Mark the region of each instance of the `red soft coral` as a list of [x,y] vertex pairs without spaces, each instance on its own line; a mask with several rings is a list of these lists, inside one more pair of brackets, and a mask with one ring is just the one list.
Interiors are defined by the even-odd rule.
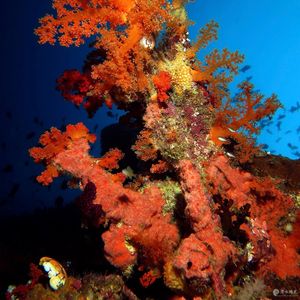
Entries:
[[221,225],[218,216],[214,215],[211,209],[209,198],[205,191],[199,172],[193,164],[187,160],[183,160],[179,164],[181,186],[187,204],[185,210],[186,216],[190,221],[193,233],[183,240],[173,260],[174,268],[184,274],[184,278],[193,279],[194,284],[207,285],[212,278],[214,287],[218,295],[222,295],[225,290],[224,278],[222,276],[224,273],[225,267],[230,258],[233,259],[236,252],[234,246],[229,239],[223,236],[221,229]]
[[169,73],[164,71],[161,71],[153,77],[153,82],[157,91],[157,100],[160,102],[165,102],[169,97],[169,95],[167,93],[167,92],[171,87],[171,77]]
[[83,74],[76,70],[69,70],[64,72],[62,76],[61,75],[57,81],[57,89],[61,92],[63,97],[67,100],[78,106],[82,103],[85,97],[87,97],[87,92],[89,91],[91,84],[91,80],[87,75]]
[[[292,200],[289,196],[285,195],[275,187],[273,182],[269,179],[259,179],[247,172],[238,169],[232,168],[224,156],[217,156],[209,162],[207,169],[207,178],[211,193],[216,197],[221,197],[222,201],[228,200],[234,201],[231,210],[241,210],[248,205],[250,215],[247,222],[240,227],[246,231],[254,249],[252,255],[254,260],[261,263],[259,274],[263,274],[267,271],[272,271],[283,278],[287,276],[300,276],[300,269],[298,265],[300,258],[294,246],[294,236],[297,232],[287,235],[278,226],[280,220],[285,217],[288,212],[294,210],[294,204]],[[290,264],[276,262],[283,262],[282,257],[287,256]]]
[[[143,193],[137,192],[123,187],[119,181],[114,180],[114,174],[111,174],[98,165],[98,159],[92,158],[88,153],[90,147],[88,143],[91,138],[86,129],[82,133],[75,130],[76,126],[69,125],[68,130],[64,133],[59,134],[67,139],[65,146],[55,150],[55,155],[52,153],[46,161],[46,165],[55,165],[59,171],[67,173],[80,180],[83,188],[89,183],[93,183],[96,189],[95,199],[93,201],[93,205],[100,205],[106,220],[111,221],[112,224],[108,232],[104,233],[103,238],[105,242],[106,257],[112,264],[123,269],[128,267],[137,261],[135,251],[141,251],[143,254],[143,259],[149,264],[160,267],[167,261],[173,252],[179,241],[179,233],[176,225],[171,223],[171,214],[163,214],[163,210],[164,200],[159,189],[153,186],[145,189]],[[49,154],[49,144],[44,144],[44,148],[36,148],[35,152],[39,152],[43,154],[38,158],[44,158],[44,153]],[[115,154],[112,162],[108,163],[110,168],[116,166]],[[135,245],[140,246],[135,249]],[[117,150],[114,151],[119,154]]]

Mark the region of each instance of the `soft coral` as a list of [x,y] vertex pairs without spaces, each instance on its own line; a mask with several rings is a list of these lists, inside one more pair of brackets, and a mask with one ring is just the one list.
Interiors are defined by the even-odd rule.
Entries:
[[215,120],[210,132],[211,139],[218,145],[227,144],[231,139],[235,141],[236,145],[234,150],[237,150],[238,157],[241,162],[246,162],[258,149],[254,144],[254,136],[258,134],[260,129],[257,122],[266,117],[271,117],[277,109],[281,106],[275,94],[265,99],[262,94],[254,92],[252,83],[245,81],[239,85],[240,93],[235,96],[235,102],[230,98],[215,111]]
[[39,37],[39,42],[53,44],[58,40],[61,45],[66,46],[74,45],[78,46],[84,43],[84,39],[92,36],[96,36],[95,48],[105,49],[107,56],[105,62],[93,66],[91,74],[92,78],[99,81],[93,92],[94,95],[103,95],[114,86],[120,88],[127,92],[132,91],[146,91],[148,87],[148,80],[146,74],[146,70],[151,63],[151,56],[148,49],[143,48],[140,44],[140,40],[144,37],[149,38],[157,34],[162,28],[163,24],[170,16],[166,8],[166,4],[164,0],[145,1],[111,1],[96,0],[85,2],[77,0],[53,0],[53,7],[56,11],[56,16],[48,15],[40,19],[40,27],[34,31]]

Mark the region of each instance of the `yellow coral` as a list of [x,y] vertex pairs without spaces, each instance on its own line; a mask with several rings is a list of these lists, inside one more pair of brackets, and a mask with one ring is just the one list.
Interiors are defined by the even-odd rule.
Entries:
[[181,275],[176,272],[173,267],[172,262],[167,262],[164,266],[164,281],[165,283],[170,289],[183,291],[185,286],[184,281],[181,277]]
[[175,91],[178,95],[182,95],[184,91],[193,89],[193,80],[191,72],[191,67],[187,58],[186,57],[185,49],[183,45],[177,43],[176,47],[177,51],[175,58],[172,60],[168,60],[166,59],[159,63],[159,69],[162,71],[167,71],[171,76],[172,85]]

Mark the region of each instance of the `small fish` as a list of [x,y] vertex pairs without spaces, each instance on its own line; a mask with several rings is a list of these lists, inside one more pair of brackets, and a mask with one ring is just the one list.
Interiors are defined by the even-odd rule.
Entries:
[[18,191],[20,187],[20,184],[18,183],[14,183],[9,192],[8,195],[9,198],[14,198]]
[[265,126],[270,126],[273,122],[274,121],[267,120],[263,120],[259,122],[259,126],[262,128],[267,127]]
[[288,130],[284,133],[287,134],[288,134],[292,132],[291,130]]
[[282,114],[278,115],[278,121],[286,117],[286,115],[285,114]]
[[268,146],[270,145],[265,144],[261,144],[260,147],[265,150],[270,147]]
[[250,65],[246,65],[242,67],[239,71],[244,73],[245,72],[251,68],[251,66]]
[[37,134],[33,131],[30,132],[26,134],[26,139],[28,140],[33,138],[33,137]]
[[297,134],[300,134],[300,125],[296,130]]
[[218,137],[218,140],[222,142],[228,142],[228,140],[227,139],[222,137]]
[[281,126],[282,122],[280,121],[278,122],[277,122],[276,126],[279,132],[281,130]]
[[270,134],[272,134],[272,133],[269,129],[265,130]]
[[289,111],[292,113],[296,112],[296,111],[300,110],[300,105],[299,101],[297,101],[296,106],[291,106],[291,107]]
[[246,76],[246,81],[250,81],[253,77],[254,76],[248,76],[247,78]]
[[295,150],[299,148],[298,147],[290,143],[287,144],[288,146],[291,150]]
[[131,179],[136,176],[133,170],[129,165],[128,167],[122,170],[122,172],[127,178]]
[[294,155],[298,157],[299,159],[300,157],[300,152],[298,151],[296,151],[292,153]]
[[13,171],[13,165],[11,164],[7,164],[2,168],[2,172],[9,173]]
[[264,124],[260,124],[259,127],[262,129],[266,127],[268,125]]
[[235,157],[232,153],[228,152],[225,152],[227,156],[231,158],[235,158]]
[[280,137],[276,139],[276,143],[277,143],[283,138]]

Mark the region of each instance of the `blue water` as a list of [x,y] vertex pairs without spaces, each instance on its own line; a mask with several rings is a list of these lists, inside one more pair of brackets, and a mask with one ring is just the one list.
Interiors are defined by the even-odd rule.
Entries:
[[[300,158],[300,108],[292,112],[294,107],[300,106],[300,94],[299,90],[300,82],[299,72],[300,68],[300,0],[289,0],[285,1],[279,0],[209,0],[199,0],[187,5],[189,16],[196,24],[190,28],[191,39],[195,39],[199,28],[213,19],[220,24],[219,39],[211,44],[207,50],[199,53],[200,58],[206,55],[209,50],[215,48],[227,48],[232,51],[236,50],[245,55],[245,64],[252,67],[237,77],[235,83],[242,81],[247,77],[252,77],[251,81],[260,92],[269,97],[272,93],[277,94],[284,108],[277,111],[271,124],[265,127],[258,139],[258,143],[267,144],[269,152],[296,159]],[[283,119],[280,115],[286,115]],[[235,85],[231,85],[233,90]]]
[[[115,117],[107,117],[107,109],[100,110],[91,121],[84,111],[75,109],[71,104],[64,101],[55,88],[55,80],[65,69],[80,68],[85,56],[88,52],[88,47],[76,48],[67,48],[38,45],[32,30],[37,26],[37,19],[50,11],[50,1],[29,0],[16,2],[6,1],[2,5],[0,22],[1,34],[1,85],[0,117],[1,123],[0,146],[0,174],[1,178],[0,193],[0,215],[28,211],[34,208],[43,208],[53,204],[58,197],[62,197],[66,203],[81,192],[60,189],[61,181],[57,181],[51,188],[44,188],[35,183],[33,178],[43,167],[35,165],[29,157],[27,150],[36,144],[41,133],[53,126],[59,127],[64,124],[83,121],[92,131],[98,123],[96,131],[98,137],[102,128],[117,121]],[[300,110],[292,111],[300,100],[299,87],[300,53],[300,1],[296,0],[281,1],[277,0],[200,0],[187,5],[189,16],[197,24],[189,29],[191,40],[195,38],[200,27],[213,19],[220,24],[219,37],[218,41],[212,43],[209,48],[198,54],[201,59],[212,48],[227,48],[233,51],[238,50],[247,57],[242,67],[249,64],[250,68],[236,79],[235,84],[250,76],[257,89],[267,96],[275,92],[285,107],[275,115],[274,122],[265,127],[258,139],[259,143],[267,144],[269,152],[297,159],[300,133]],[[99,143],[93,150],[96,156],[100,151]],[[277,126],[279,115],[283,115],[281,126]],[[14,197],[7,197],[11,192]]]

